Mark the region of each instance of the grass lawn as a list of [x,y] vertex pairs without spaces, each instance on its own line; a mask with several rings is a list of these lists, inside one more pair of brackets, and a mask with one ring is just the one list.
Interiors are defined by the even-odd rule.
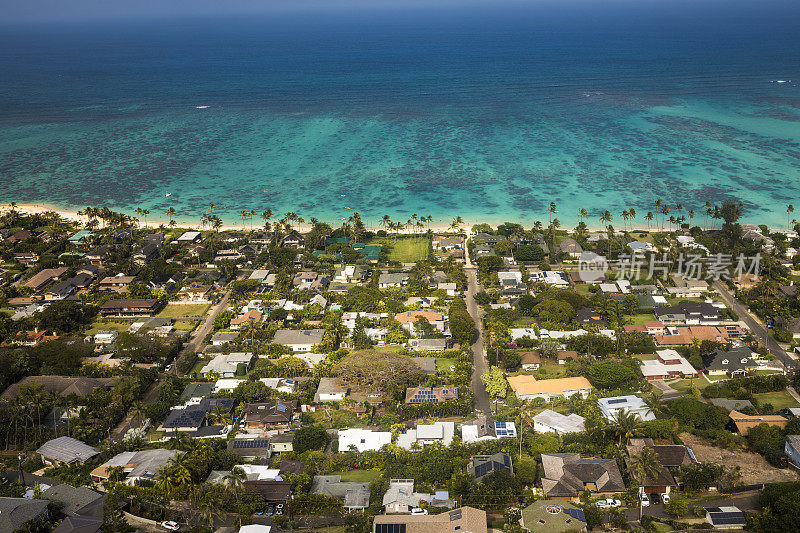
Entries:
[[117,332],[127,331],[134,321],[119,321],[98,319],[86,330],[85,334],[86,336],[93,335],[100,331],[119,331]]
[[656,359],[656,355],[654,354],[631,354],[633,357],[642,361],[652,360]]
[[398,236],[397,238],[393,237],[373,238],[368,240],[365,244],[386,244],[391,248],[388,255],[389,261],[397,261],[401,263],[415,263],[421,260],[427,259],[430,251],[430,239],[423,236]]
[[169,304],[156,316],[163,317],[175,318],[176,320],[194,318],[199,318],[204,316],[211,304]]
[[778,374],[780,373],[780,371],[774,370],[755,370],[754,375],[760,376]]
[[762,393],[753,395],[759,402],[760,404],[769,403],[777,410],[790,407],[800,407],[796,400],[785,391],[778,391],[776,392]]
[[435,360],[437,371],[446,373],[450,373],[450,366],[455,365],[456,361],[455,359],[447,358],[441,358],[437,357]]
[[193,320],[177,320],[174,325],[174,329],[182,331],[193,331],[199,322],[200,321],[195,319]]
[[651,321],[655,320],[653,313],[641,313],[643,314],[638,314],[626,317],[625,321],[632,325],[643,325],[647,321]]
[[346,472],[337,472],[331,475],[341,475],[341,482],[361,482],[368,483],[378,478],[381,474],[381,472],[372,470],[354,470]]
[[[675,381],[666,383],[674,389],[680,391],[688,391],[692,382],[692,379],[683,379]],[[703,389],[709,385],[708,381],[701,377],[696,377],[694,380],[694,386],[698,389]]]
[[526,328],[531,326],[537,323],[533,317],[522,317],[514,321],[513,327],[520,328]]

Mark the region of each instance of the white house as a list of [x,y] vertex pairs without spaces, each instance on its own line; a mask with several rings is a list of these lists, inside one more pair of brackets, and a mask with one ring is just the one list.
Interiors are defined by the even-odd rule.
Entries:
[[253,353],[244,353],[238,352],[229,354],[220,354],[213,358],[209,363],[202,367],[200,372],[203,376],[213,373],[222,378],[234,377],[240,364],[244,364],[245,370],[249,369],[253,358]]
[[641,398],[633,395],[603,398],[598,399],[598,405],[604,417],[608,420],[612,422],[616,421],[621,412],[633,413],[638,416],[640,420],[645,421],[655,420],[655,415],[650,407],[647,406]]
[[281,329],[276,332],[272,342],[276,344],[286,345],[294,351],[305,352],[311,352],[314,346],[322,342],[325,331],[324,329],[302,330]]
[[439,442],[445,446],[449,446],[453,439],[455,432],[455,427],[454,422],[435,422],[432,424],[418,424],[416,429],[410,429],[397,437],[397,445],[405,449],[411,449],[414,443],[424,446]]
[[349,450],[351,446],[356,448],[359,452],[380,450],[383,446],[391,443],[392,436],[391,432],[381,432],[368,430],[360,428],[351,428],[347,429],[342,429],[338,430],[339,442],[339,451],[342,452]]
[[585,418],[576,414],[564,415],[553,410],[547,409],[534,416],[534,431],[538,433],[548,433],[552,432],[557,434],[580,433],[585,431]]

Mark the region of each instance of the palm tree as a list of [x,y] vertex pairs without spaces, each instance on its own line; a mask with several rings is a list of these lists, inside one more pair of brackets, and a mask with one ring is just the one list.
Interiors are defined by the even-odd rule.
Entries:
[[629,216],[631,220],[635,219],[637,214],[635,209],[633,208],[629,208]]
[[268,230],[269,222],[269,221],[273,214],[271,209],[268,209],[261,214],[261,218],[263,219],[265,227],[265,230]]
[[[605,210],[603,214],[601,215],[600,220],[600,221],[605,223],[610,223],[613,219],[613,216],[609,210]],[[610,257],[611,242],[611,238],[609,235],[608,242],[609,240],[608,247],[608,253]],[[609,224],[608,228],[612,227]]]
[[629,218],[629,213],[627,210],[623,210],[622,212],[623,224],[625,229],[627,229],[627,222]]
[[670,209],[669,205],[665,204],[661,206],[660,210],[662,214],[662,230],[663,232],[666,216],[670,213]]
[[650,211],[649,210],[645,216],[645,218],[648,222],[648,233],[650,230],[650,222],[653,220],[654,216],[652,212]]
[[166,215],[167,213],[170,219],[169,226],[172,227],[175,225],[174,217],[176,213],[176,211],[174,207],[170,207],[165,213]]
[[553,214],[557,213],[557,207],[555,203],[551,201],[548,208],[549,222],[549,228],[551,232],[551,244],[552,246],[551,251],[555,256],[555,231],[553,227],[552,220]]
[[588,218],[588,213],[587,209],[583,208],[582,207],[579,211],[578,215],[579,217],[579,221],[581,221],[585,218]]
[[383,227],[384,229],[388,228],[391,222],[391,218],[388,214],[384,214],[379,223],[379,226]]
[[243,223],[243,231],[247,230],[246,229],[246,221],[250,213],[246,210],[241,210],[240,213],[240,218],[242,219]]
[[[652,479],[657,477],[661,471],[662,467],[653,448],[646,445],[638,455],[634,455],[631,459],[630,468],[631,474],[638,480],[640,480],[640,490],[644,491],[645,483],[648,477]],[[641,521],[642,513],[642,505],[640,496],[639,501],[639,518]]]
[[787,207],[787,230],[790,229],[790,214],[794,212],[794,208],[792,204],[788,204]]
[[449,227],[457,232],[459,232],[460,231],[460,227],[464,224],[463,220],[461,216],[454,216],[452,221]]
[[616,414],[614,422],[614,428],[619,438],[619,444],[622,445],[623,441],[627,444],[631,438],[637,436],[642,432],[643,424],[638,414],[627,411],[621,411]]
[[133,403],[129,412],[130,418],[137,420],[137,427],[141,427],[142,421],[146,415],[146,410],[145,405],[140,401],[138,401]]
[[143,208],[142,213],[145,223],[145,228],[147,228],[147,216],[152,212],[148,209],[144,209]]
[[240,490],[243,489],[247,480],[247,475],[241,467],[236,466],[227,474],[222,479],[223,483],[227,485],[234,493],[237,504],[237,508],[239,515],[240,527],[241,525],[241,509],[238,495]]

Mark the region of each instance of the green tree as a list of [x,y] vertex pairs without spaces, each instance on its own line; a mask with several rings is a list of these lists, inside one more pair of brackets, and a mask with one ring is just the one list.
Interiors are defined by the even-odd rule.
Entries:
[[493,398],[497,399],[502,398],[506,398],[509,388],[508,383],[502,371],[497,366],[492,366],[488,372],[485,373],[480,377],[485,386],[487,393]]
[[677,518],[682,517],[686,515],[688,511],[688,505],[685,499],[678,497],[674,497],[676,498],[671,498],[669,502],[665,506],[665,512],[670,515]]
[[315,425],[310,425],[302,427],[295,432],[293,439],[293,451],[299,454],[309,450],[317,450],[323,448],[327,442],[327,434],[323,427]]

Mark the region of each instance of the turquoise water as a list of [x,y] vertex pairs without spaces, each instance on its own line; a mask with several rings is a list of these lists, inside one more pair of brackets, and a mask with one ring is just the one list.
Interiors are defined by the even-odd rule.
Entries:
[[656,199],[699,211],[704,202],[720,203],[729,196],[745,202],[747,220],[785,225],[785,203],[800,203],[800,83],[800,48],[791,35],[775,31],[787,22],[778,16],[753,29],[751,25],[690,28],[641,25],[638,31],[611,18],[587,30],[587,21],[561,21],[565,31],[553,32],[551,24],[503,19],[430,20],[424,25],[380,19],[357,31],[352,20],[313,25],[300,21],[274,21],[135,26],[9,32],[0,38],[0,69],[10,74],[0,81],[0,193],[1,201],[46,202],[69,208],[102,205],[131,212],[137,207],[150,208],[152,220],[174,206],[180,219],[197,223],[212,201],[227,222],[238,223],[240,210],[294,212],[335,222],[357,210],[373,226],[384,213],[404,222],[413,212],[444,224],[457,214],[467,221],[547,220],[547,205],[555,200],[563,224],[574,226],[579,208],[587,208],[595,225],[601,210],[610,209],[621,226],[620,211],[635,207],[639,224]]

